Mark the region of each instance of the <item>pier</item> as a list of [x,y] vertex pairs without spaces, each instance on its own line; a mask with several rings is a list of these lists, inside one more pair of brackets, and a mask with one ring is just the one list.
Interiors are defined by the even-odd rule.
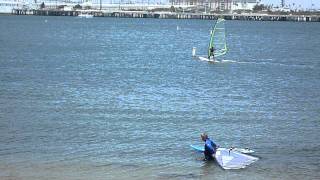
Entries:
[[13,9],[12,12],[13,15],[24,15],[47,16],[77,16],[82,13],[90,14],[96,17],[107,17],[130,18],[147,18],[170,19],[198,19],[211,20],[216,19],[219,17],[223,17],[227,20],[235,20],[258,21],[285,21],[308,22],[320,22],[320,15],[279,15],[257,14],[253,13],[247,14],[220,14],[198,13],[162,12],[138,11],[110,11],[88,10],[71,10],[67,11],[63,10],[47,9],[39,9],[35,10],[35,9],[30,10],[22,9]]

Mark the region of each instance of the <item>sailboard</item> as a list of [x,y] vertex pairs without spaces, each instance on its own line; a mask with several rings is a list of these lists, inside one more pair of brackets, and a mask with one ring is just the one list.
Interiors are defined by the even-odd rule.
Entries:
[[[229,150],[235,151],[245,154],[251,154],[255,152],[254,150],[247,148],[229,148]],[[204,146],[194,145],[190,145],[190,147],[199,152],[204,152]]]
[[[208,52],[207,57],[198,56],[199,60],[203,61],[212,62],[220,62],[216,60],[216,58],[225,55],[228,51],[228,49],[226,40],[225,25],[225,21],[223,18],[219,18],[216,22],[211,31],[210,32],[210,39],[208,48]],[[195,52],[194,50],[193,56],[195,56]]]
[[[235,151],[231,149],[223,148],[218,148],[215,157],[215,159],[220,166],[224,169],[240,169],[244,168],[253,163],[256,162],[259,158],[251,156],[251,155],[240,153],[242,152]],[[204,150],[204,146],[190,145],[193,149],[199,152],[203,152]]]
[[226,41],[225,24],[225,20],[221,18],[219,18],[216,22],[211,33],[209,45],[208,52],[208,57],[210,57],[212,55],[210,49],[213,48],[214,50],[214,57],[218,57],[226,54],[228,50]]

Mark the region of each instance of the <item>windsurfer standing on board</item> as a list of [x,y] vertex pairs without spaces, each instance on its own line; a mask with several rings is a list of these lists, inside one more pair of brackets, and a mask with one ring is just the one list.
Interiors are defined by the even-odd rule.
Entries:
[[214,54],[215,48],[213,47],[210,48],[210,53],[208,59],[210,60],[214,60]]
[[201,138],[205,143],[204,152],[204,156],[205,156],[204,160],[214,160],[215,154],[218,147],[211,139],[209,139],[208,135],[206,133],[202,133],[204,134],[201,134]]

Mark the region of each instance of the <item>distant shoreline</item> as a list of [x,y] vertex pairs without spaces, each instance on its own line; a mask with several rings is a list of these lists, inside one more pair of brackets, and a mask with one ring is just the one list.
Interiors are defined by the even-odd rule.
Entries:
[[0,13],[0,16],[10,16],[15,14],[9,13]]
[[89,14],[95,17],[106,17],[129,18],[145,18],[168,19],[195,19],[214,20],[219,17],[223,17],[227,20],[234,20],[257,21],[283,21],[306,22],[320,22],[320,15],[314,14],[316,15],[297,15],[289,14],[291,15],[279,14],[262,14],[258,13],[238,14],[220,14],[198,13],[164,12],[134,11],[110,11],[88,10],[72,10],[68,11],[51,9],[27,10],[18,9],[14,9],[11,14],[10,13],[0,14],[0,15],[23,15],[46,16],[77,16],[80,14]]

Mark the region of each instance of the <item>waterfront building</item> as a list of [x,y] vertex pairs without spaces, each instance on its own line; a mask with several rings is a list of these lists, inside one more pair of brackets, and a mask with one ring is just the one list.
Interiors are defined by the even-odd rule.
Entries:
[[206,12],[213,11],[223,11],[246,10],[252,10],[254,6],[260,2],[260,0],[0,0],[0,13],[11,13],[13,9],[37,9],[41,7],[41,4],[44,4],[44,9],[58,9],[71,10],[75,5],[79,4],[82,8],[86,9],[86,7],[96,9],[102,8],[111,10],[112,9],[124,10],[133,9],[142,9],[142,10],[158,8],[170,8],[170,6],[180,7],[184,8],[188,8],[205,9]]
[[234,0],[231,6],[231,10],[253,10],[254,6],[255,6],[261,2],[257,0]]
[[285,6],[285,0],[281,0],[281,7],[284,8]]
[[55,9],[72,10],[74,6],[79,5],[84,9],[88,8],[97,9],[119,10],[123,10],[134,9],[142,10],[158,8],[170,8],[170,4],[169,0],[0,0],[0,13],[11,13],[13,9],[40,9],[42,2],[44,5],[44,9]]
[[12,9],[16,8],[20,8],[20,9],[24,8],[27,3],[26,0],[0,0],[0,13],[11,13],[12,11]]
[[261,2],[259,1],[261,0],[170,0],[171,4],[171,5],[176,6],[202,6],[206,7],[212,11],[224,11],[243,10],[252,10],[254,6]]

